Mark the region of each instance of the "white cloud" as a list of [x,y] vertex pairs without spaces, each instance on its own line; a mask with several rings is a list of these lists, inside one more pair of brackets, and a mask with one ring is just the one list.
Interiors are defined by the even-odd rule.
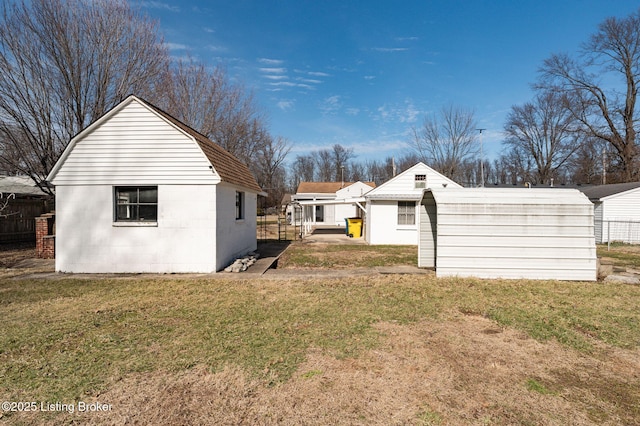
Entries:
[[377,116],[374,117],[375,120],[386,122],[397,122],[405,124],[415,123],[422,112],[415,107],[412,100],[408,99],[403,104],[399,105],[398,104],[390,105],[386,104],[377,108]]
[[311,76],[320,77],[329,77],[330,75],[330,74],[322,72],[308,72],[307,74]]
[[341,109],[342,105],[341,97],[339,95],[336,95],[325,98],[323,101],[322,99],[320,106],[319,104],[319,109],[325,114],[332,114],[336,112]]
[[389,53],[407,51],[410,49],[408,48],[392,48],[378,47],[374,47],[376,48],[372,48],[372,50],[380,52]]
[[270,73],[279,74],[286,73],[286,68],[259,68],[260,71],[266,73]]
[[184,45],[185,44],[173,43],[166,43],[167,48],[171,50],[184,50],[188,49],[188,46]]
[[269,65],[274,65],[274,66],[278,65],[282,65],[284,62],[283,60],[266,58],[260,58],[259,57],[258,62]]
[[281,100],[276,103],[277,107],[284,111],[285,111],[289,110],[293,108],[295,104],[295,101],[293,100]]
[[280,81],[276,82],[272,82],[268,84],[275,87],[286,87],[310,89],[315,89],[315,88],[311,86],[306,84],[296,83],[288,81]]
[[353,116],[357,116],[360,112],[360,109],[358,108],[348,108],[345,110],[347,115]]
[[180,8],[177,6],[173,6],[166,3],[150,0],[152,1],[141,1],[139,4],[143,7],[155,9],[160,9],[167,10],[173,12],[180,12]]
[[296,81],[301,81],[299,82],[314,84],[319,84],[323,82],[321,80],[313,79],[300,78],[296,78]]
[[263,77],[272,80],[286,80],[289,78],[285,75],[272,74],[263,75],[265,76]]
[[364,76],[364,79],[367,80],[372,80],[376,78],[376,77],[371,75],[368,75]]
[[209,33],[215,33],[215,30],[211,28],[207,27],[204,27],[203,30],[204,32]]

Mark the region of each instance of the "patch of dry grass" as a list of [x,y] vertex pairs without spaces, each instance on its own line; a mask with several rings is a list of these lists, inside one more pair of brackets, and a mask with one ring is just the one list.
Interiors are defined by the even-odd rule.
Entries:
[[362,268],[383,266],[409,265],[413,266],[417,265],[417,246],[379,245],[355,245],[343,244],[309,243],[303,241],[291,244],[279,259],[278,268],[283,269],[327,268],[334,269],[343,269]]
[[112,404],[113,411],[104,415],[86,413],[84,418],[52,413],[25,414],[3,413],[4,419],[34,423],[67,423],[72,419],[108,424],[119,423],[330,424],[632,424],[640,422],[640,337],[639,286],[564,282],[437,279],[432,276],[360,276],[341,279],[301,280],[146,279],[62,280],[39,281],[11,279],[0,280],[0,400],[97,401]]

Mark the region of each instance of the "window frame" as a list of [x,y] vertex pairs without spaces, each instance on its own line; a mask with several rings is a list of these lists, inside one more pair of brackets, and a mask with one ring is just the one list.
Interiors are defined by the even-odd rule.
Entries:
[[[157,225],[158,219],[158,185],[122,185],[113,187],[113,223],[117,226],[152,226]],[[155,207],[155,217],[151,219],[140,218],[140,206],[148,207],[150,206]],[[140,194],[141,190],[155,190],[155,201],[147,202],[140,202]],[[135,211],[131,218],[122,217],[119,213],[119,209],[124,206],[134,207],[127,212]],[[132,193],[135,191],[135,201],[131,202],[121,197],[121,194]]]
[[414,188],[417,189],[426,189],[427,185],[427,175],[425,174],[415,174],[414,177]]
[[241,221],[245,219],[245,207],[246,203],[245,198],[245,192],[240,191],[236,191],[235,196],[236,200],[235,201],[235,221]]
[[[397,202],[397,226],[416,226],[416,201],[405,200]],[[409,222],[409,218],[412,218],[411,222]]]

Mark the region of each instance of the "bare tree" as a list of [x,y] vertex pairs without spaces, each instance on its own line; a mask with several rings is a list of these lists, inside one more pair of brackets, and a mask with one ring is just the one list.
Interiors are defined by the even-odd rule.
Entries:
[[[571,108],[572,115],[583,125],[583,130],[587,135],[604,141],[610,145],[619,158],[621,167],[620,180],[628,182],[638,178],[638,157],[636,105],[640,75],[640,9],[626,18],[608,18],[598,26],[598,31],[581,47],[580,59],[574,59],[565,54],[556,54],[545,60],[542,70],[541,86],[575,94],[578,100]],[[617,90],[615,83],[605,86],[606,82],[617,81],[622,90]]]
[[8,212],[8,208],[9,202],[11,199],[15,199],[15,194],[11,193],[6,194],[1,192],[0,193],[0,218],[4,218],[9,217],[11,213]]
[[74,136],[131,93],[148,94],[165,66],[168,55],[157,30],[157,24],[131,9],[126,0],[23,0],[17,3],[2,3],[0,14],[0,134],[2,162],[30,176],[44,191],[51,192],[43,182],[66,144]]
[[162,87],[153,98],[153,102],[170,113],[178,119],[214,141],[250,167],[256,175],[260,166],[256,164],[261,153],[271,142],[271,137],[267,131],[264,117],[258,108],[251,93],[247,93],[241,84],[232,84],[224,69],[218,67],[211,69],[191,58],[178,61],[169,68],[164,76]]
[[507,118],[505,129],[506,140],[502,143],[508,148],[517,148],[513,152],[528,157],[535,165],[535,169],[529,178],[536,184],[549,184],[552,178],[555,178],[571,157],[579,146],[577,137],[576,122],[571,111],[573,100],[571,96],[553,91],[543,91],[538,93],[533,101],[520,106],[513,106]]
[[284,138],[279,137],[274,140],[270,138],[265,145],[261,148],[256,160],[257,169],[256,178],[260,186],[268,193],[267,202],[267,206],[276,206],[281,200],[285,192],[285,175],[284,162],[291,149],[291,144]]
[[302,182],[310,182],[314,180],[315,174],[315,158],[311,155],[297,155],[291,167],[290,191],[295,192],[301,181]]
[[327,149],[322,149],[324,150],[314,151],[312,154],[316,163],[317,169],[317,180],[323,182],[327,182],[332,181],[335,175],[335,169],[333,155],[331,151]]
[[[334,144],[331,151],[333,157],[335,172],[335,181],[339,181],[344,180],[344,176],[348,176],[349,172],[348,167],[348,161],[355,157],[354,152],[352,148],[346,148],[339,144]],[[348,170],[343,170],[346,168]]]
[[446,106],[441,109],[440,113],[425,117],[422,127],[412,129],[413,134],[410,145],[420,160],[427,163],[446,176],[454,180],[460,180],[460,165],[466,160],[476,157],[478,153],[477,134],[477,127],[473,112],[460,107]]

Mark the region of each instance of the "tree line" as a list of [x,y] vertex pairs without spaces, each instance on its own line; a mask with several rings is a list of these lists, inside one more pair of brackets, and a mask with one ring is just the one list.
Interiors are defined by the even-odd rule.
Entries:
[[513,185],[530,184],[626,182],[640,180],[636,109],[640,62],[640,10],[624,18],[607,18],[575,55],[553,54],[541,64],[538,80],[532,83],[534,96],[530,102],[512,107],[502,130],[504,137],[502,153],[490,162],[479,152],[482,135],[473,111],[453,104],[425,117],[421,125],[412,127],[407,141],[410,149],[398,158],[358,161],[352,149],[337,145],[290,158],[292,143],[283,137],[270,135],[267,119],[249,90],[230,79],[223,67],[211,68],[193,58],[171,59],[157,22],[130,6],[126,0],[25,0],[1,3],[0,10],[0,172],[29,175],[44,191],[53,192],[44,181],[70,139],[132,93],[149,101],[220,145],[247,164],[269,196],[266,205],[277,205],[285,192],[294,192],[300,181],[370,181],[380,184],[420,160],[454,180],[468,186],[497,183]]
[[[408,143],[410,151],[397,161],[397,170],[401,171],[417,161],[422,161],[448,177],[467,186],[477,186],[483,183],[509,185],[593,184],[640,181],[640,160],[637,135],[638,125],[636,106],[640,73],[640,10],[624,18],[606,18],[597,30],[580,48],[576,55],[552,54],[540,67],[538,80],[532,84],[534,95],[532,101],[512,106],[502,130],[504,138],[501,155],[488,162],[480,152],[482,132],[472,110],[450,104],[435,113],[425,116],[421,125],[412,127]],[[346,165],[348,180],[366,179],[380,183],[392,176],[391,159],[361,163],[341,161],[340,152],[349,151],[348,161],[354,153],[338,145],[330,149],[296,157],[291,166],[291,188],[300,180],[335,180]]]
[[53,193],[44,180],[70,140],[129,95],[136,94],[160,108],[220,145],[249,166],[262,187],[274,188],[291,144],[283,138],[269,134],[267,120],[250,93],[241,84],[233,83],[222,67],[210,68],[191,57],[172,61],[157,22],[130,6],[126,0],[25,0],[13,2],[3,2],[0,8],[0,172],[29,175],[45,192]]

